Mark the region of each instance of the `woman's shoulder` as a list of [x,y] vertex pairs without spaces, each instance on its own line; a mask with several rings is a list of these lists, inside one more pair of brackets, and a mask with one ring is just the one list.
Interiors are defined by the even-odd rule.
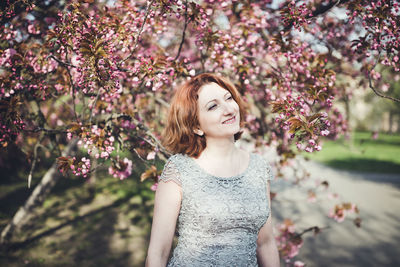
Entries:
[[261,169],[265,169],[265,168],[269,169],[270,167],[269,161],[264,156],[260,154],[255,152],[251,152],[250,155],[254,162],[255,166],[259,167]]
[[185,160],[187,156],[185,154],[179,153],[175,153],[177,154],[173,154],[168,158],[167,163],[171,162],[175,164],[177,164]]
[[257,161],[263,163],[267,163],[267,159],[264,156],[257,152],[250,152],[250,156],[254,158]]
[[269,180],[273,180],[274,175],[273,174],[271,166],[269,162],[266,157],[258,153],[254,153],[254,151],[252,154],[253,156],[256,168],[255,169],[262,173],[266,175],[268,181]]
[[159,179],[162,181],[167,182],[171,180],[181,186],[182,184],[182,175],[181,173],[183,168],[182,167],[184,158],[184,154],[172,154],[167,160],[164,166],[163,170]]

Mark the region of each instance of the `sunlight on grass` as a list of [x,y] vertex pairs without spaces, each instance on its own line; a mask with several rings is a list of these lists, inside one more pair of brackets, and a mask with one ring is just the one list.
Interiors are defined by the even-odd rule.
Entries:
[[372,139],[370,132],[355,132],[349,140],[347,140],[343,137],[335,141],[327,141],[323,144],[323,148],[321,151],[309,154],[304,153],[303,155],[313,160],[318,161],[334,168],[365,172],[398,173],[400,173],[400,135],[379,134],[377,139]]

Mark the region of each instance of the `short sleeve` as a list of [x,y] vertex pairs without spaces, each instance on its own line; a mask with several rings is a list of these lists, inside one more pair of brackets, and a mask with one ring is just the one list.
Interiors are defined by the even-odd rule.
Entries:
[[269,181],[274,180],[274,176],[271,165],[268,162],[263,156],[259,155],[260,160],[261,164],[260,163],[261,171],[265,177],[266,181]]
[[275,180],[274,179],[274,175],[272,169],[272,168],[268,162],[266,160],[266,177],[267,181]]
[[166,163],[159,179],[159,181],[167,182],[172,181],[179,185],[180,187],[182,184],[180,174],[177,168],[176,158],[175,156],[171,156],[167,161]]

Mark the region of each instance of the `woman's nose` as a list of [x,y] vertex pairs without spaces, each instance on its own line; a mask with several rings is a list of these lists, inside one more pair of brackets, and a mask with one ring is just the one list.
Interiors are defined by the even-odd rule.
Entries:
[[223,108],[224,106],[224,114],[230,114],[234,112],[234,108],[232,104],[230,103],[225,102]]

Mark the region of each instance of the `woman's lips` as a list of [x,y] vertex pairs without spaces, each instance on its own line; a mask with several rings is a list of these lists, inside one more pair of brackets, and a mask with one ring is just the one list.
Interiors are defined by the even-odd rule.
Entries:
[[224,121],[223,124],[231,124],[235,122],[236,120],[236,116],[233,117],[229,119]]

